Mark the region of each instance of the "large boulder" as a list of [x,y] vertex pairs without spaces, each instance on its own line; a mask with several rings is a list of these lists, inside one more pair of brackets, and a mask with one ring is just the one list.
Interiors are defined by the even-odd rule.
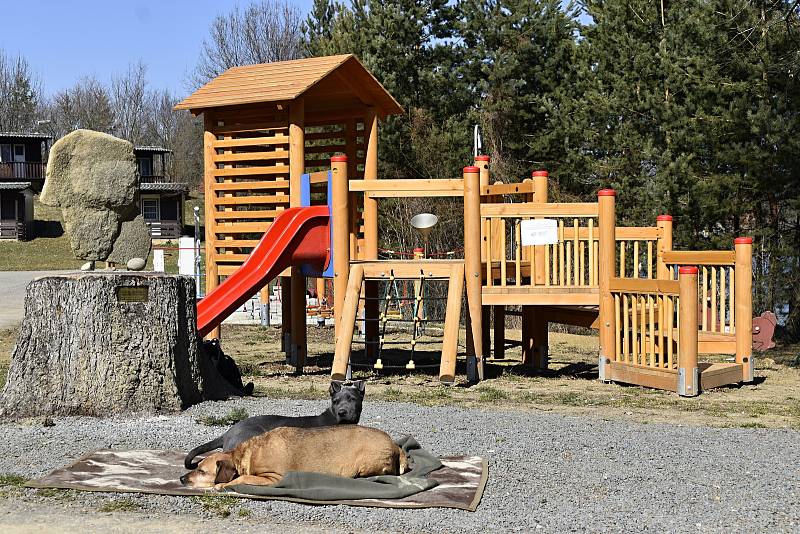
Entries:
[[104,133],[80,129],[72,132],[57,141],[50,150],[45,184],[40,199],[45,204],[61,208],[66,229],[75,257],[82,260],[115,262],[124,264],[133,257],[147,258],[150,250],[149,233],[144,245],[144,234],[147,230],[142,219],[137,221],[138,173],[132,143]]
[[79,206],[87,208],[104,209],[123,212],[129,219],[131,207],[136,204],[138,189],[138,173],[132,143],[108,134],[79,128],[57,141],[50,150],[45,184],[40,199],[42,203],[62,208]]

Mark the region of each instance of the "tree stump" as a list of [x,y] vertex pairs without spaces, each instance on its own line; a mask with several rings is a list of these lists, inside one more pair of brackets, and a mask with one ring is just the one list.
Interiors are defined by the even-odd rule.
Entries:
[[217,399],[240,393],[220,378],[199,346],[196,329],[195,281],[190,277],[165,275],[160,273],[92,272],[42,277],[31,282],[27,289],[24,318],[13,353],[6,385],[0,396],[0,415],[7,417],[27,417],[45,415],[106,415],[125,412],[174,412],[206,399]]

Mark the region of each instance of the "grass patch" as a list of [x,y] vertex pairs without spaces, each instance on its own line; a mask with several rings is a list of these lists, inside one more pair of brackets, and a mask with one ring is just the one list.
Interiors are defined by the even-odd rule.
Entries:
[[231,410],[226,414],[220,417],[214,416],[205,416],[197,418],[195,421],[208,426],[229,426],[234,424],[249,417],[248,412],[242,408],[236,408]]
[[9,486],[20,487],[24,485],[28,480],[28,479],[22,476],[13,474],[0,474],[0,486]]
[[234,507],[237,503],[238,499],[228,496],[211,494],[207,494],[196,497],[196,500],[202,505],[203,509],[219,517],[226,518],[230,516]]
[[30,241],[19,241],[3,240],[0,244],[0,271],[43,270],[77,269],[83,262],[75,259],[62,223],[60,209],[41,204],[36,196],[34,200],[34,220],[30,229],[36,237]]
[[480,390],[479,400],[483,402],[492,402],[507,399],[508,395],[505,391],[491,386],[483,386]]
[[246,518],[250,516],[251,515],[251,511],[250,509],[245,507],[240,507],[237,512],[237,516],[241,518]]
[[309,385],[303,388],[297,390],[285,387],[264,385],[256,385],[255,390],[255,395],[261,397],[302,400],[317,400],[329,398],[328,391],[317,387],[311,382]]
[[130,499],[119,499],[105,502],[98,509],[99,512],[107,513],[120,512],[131,512],[141,510],[141,505]]

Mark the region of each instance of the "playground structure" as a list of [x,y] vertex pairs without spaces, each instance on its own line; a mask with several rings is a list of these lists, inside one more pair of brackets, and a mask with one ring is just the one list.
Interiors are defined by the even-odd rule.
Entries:
[[[175,106],[204,116],[206,291],[210,294],[224,278],[236,272],[278,216],[289,208],[301,206],[301,180],[304,173],[328,169],[330,154],[343,153],[350,157],[350,179],[377,179],[378,121],[388,115],[402,113],[402,108],[353,55],[342,55],[231,68]],[[289,360],[301,371],[306,362],[306,278],[298,267],[281,271],[283,347]],[[358,220],[351,235],[354,258],[377,258],[377,215],[375,202],[352,203],[353,217]],[[313,173],[308,194],[316,202],[327,178]],[[262,302],[268,301],[268,290],[262,285]],[[324,294],[324,284],[318,278],[317,293]],[[208,333],[210,337],[219,337],[219,330],[213,327]]]
[[[205,116],[207,295],[198,305],[198,332],[215,336],[218,323],[242,300],[260,290],[279,273],[292,298],[283,298],[284,350],[300,372],[305,362],[305,276],[333,277],[336,342],[332,378],[343,379],[348,375],[355,322],[363,320],[365,355],[380,370],[381,329],[389,319],[388,298],[379,296],[380,283],[412,279],[420,289],[428,281],[446,280],[448,287],[439,376],[446,384],[455,380],[462,293],[466,296],[467,377],[474,381],[484,378],[484,364],[492,350],[496,360],[504,359],[507,346],[504,325],[508,306],[521,307],[522,363],[540,371],[548,367],[548,322],[597,328],[600,336],[599,379],[671,390],[688,397],[704,389],[752,380],[751,238],[737,238],[732,251],[673,251],[671,216],[659,216],[654,227],[616,227],[615,191],[600,190],[596,203],[549,203],[546,171],[535,171],[530,180],[514,184],[490,184],[489,157],[479,155],[458,179],[414,180],[377,180],[377,130],[379,117],[400,112],[400,107],[352,55],[232,68],[177,106]],[[464,258],[379,260],[377,217],[380,198],[448,196],[464,198]],[[733,354],[733,363],[699,363],[698,354]],[[494,316],[494,347],[488,328],[490,315]],[[332,154],[329,172],[322,154]],[[425,320],[414,310],[414,325]],[[412,298],[419,303],[421,289]]]

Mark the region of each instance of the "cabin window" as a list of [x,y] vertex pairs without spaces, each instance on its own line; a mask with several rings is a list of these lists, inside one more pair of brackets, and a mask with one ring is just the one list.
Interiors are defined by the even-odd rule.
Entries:
[[143,218],[147,221],[157,221],[161,220],[160,213],[160,203],[158,199],[142,199],[142,212]]
[[12,145],[8,144],[0,144],[0,162],[12,162]]
[[137,159],[138,168],[140,176],[153,176],[152,169],[152,160],[149,158],[141,157]]
[[14,162],[26,162],[25,151],[25,145],[17,144],[14,147]]

